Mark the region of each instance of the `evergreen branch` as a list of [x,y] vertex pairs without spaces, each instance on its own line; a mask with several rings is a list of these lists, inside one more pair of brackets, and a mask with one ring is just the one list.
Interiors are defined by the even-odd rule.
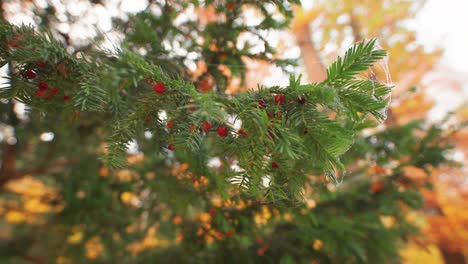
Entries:
[[[263,182],[265,175],[270,174],[274,183],[282,183],[267,188],[274,188],[276,195],[283,193],[281,197],[297,197],[302,180],[283,176],[293,174],[296,168],[285,164],[271,168],[273,162],[292,160],[299,166],[311,163],[335,180],[335,171],[344,169],[339,158],[352,144],[354,132],[316,110],[318,104],[339,110],[337,114],[352,116],[357,122],[360,113],[372,114],[379,118],[383,118],[381,111],[385,109],[387,103],[382,98],[391,91],[388,87],[374,82],[354,79],[354,74],[366,69],[374,62],[383,56],[386,52],[373,50],[375,40],[354,46],[329,69],[329,78],[324,83],[312,85],[300,85],[300,79],[291,78],[289,86],[265,88],[239,95],[233,98],[213,93],[203,94],[198,92],[193,84],[166,73],[163,68],[124,47],[115,55],[96,52],[85,54],[83,59],[74,58],[66,53],[61,45],[50,35],[42,37],[33,31],[12,27],[13,32],[25,31],[24,37],[31,40],[38,55],[35,60],[46,58],[49,64],[67,65],[66,71],[43,71],[38,79],[52,83],[61,83],[62,89],[72,94],[74,104],[63,106],[63,102],[45,100],[31,89],[39,80],[28,80],[23,75],[12,74],[11,78],[17,78],[13,95],[32,107],[36,107],[46,114],[54,115],[54,108],[70,107],[75,111],[105,113],[109,118],[108,152],[104,160],[109,167],[123,167],[126,162],[126,151],[128,144],[144,131],[152,131],[155,136],[155,146],[158,152],[166,152],[169,145],[174,144],[171,149],[198,156],[207,135],[219,133],[217,137],[209,137],[213,144],[214,155],[236,157],[245,170],[238,182],[236,178],[230,179],[251,194],[264,192]],[[0,50],[1,59],[16,61],[25,68],[36,62],[26,57],[23,50],[3,46]],[[230,115],[241,122],[247,136],[240,136],[227,121]],[[217,129],[222,127],[225,131],[212,133],[200,129],[201,122],[209,122]],[[162,113],[178,124],[169,130],[161,117]],[[301,97],[305,104],[298,102]]]
[[338,83],[342,81],[349,80],[359,73],[364,71],[368,69],[377,61],[383,59],[386,55],[386,51],[382,50],[373,50],[377,39],[373,39],[367,42],[364,41],[350,48],[345,54],[344,58],[338,57],[336,61],[327,69],[327,78],[324,82],[324,84],[333,84]]

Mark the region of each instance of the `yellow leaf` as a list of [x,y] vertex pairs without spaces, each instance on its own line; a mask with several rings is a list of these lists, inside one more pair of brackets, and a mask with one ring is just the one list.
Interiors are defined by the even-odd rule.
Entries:
[[77,244],[81,242],[83,238],[83,232],[79,231],[75,232],[69,236],[68,235],[67,241],[68,243],[73,244]]
[[204,212],[200,214],[199,217],[200,222],[205,223],[211,222],[211,215],[208,213]]
[[403,260],[403,263],[408,264],[443,264],[444,262],[442,258],[441,253],[435,245],[429,245],[425,249],[413,244],[411,244],[404,249],[399,252]]
[[428,175],[426,173],[423,169],[413,166],[406,166],[402,168],[402,170],[405,176],[406,177],[413,180],[422,180],[426,179]]
[[381,221],[384,227],[388,229],[394,226],[396,221],[394,217],[392,216],[387,216],[381,215],[380,217],[380,221]]
[[317,251],[321,249],[323,246],[323,241],[318,239],[314,240],[313,246],[314,250],[318,250]]
[[95,236],[85,242],[85,250],[86,250],[85,254],[87,258],[91,259],[95,259],[101,255],[104,250],[104,247],[101,242],[100,237],[96,236]]
[[7,222],[12,223],[21,223],[25,221],[26,219],[26,217],[24,213],[19,211],[10,211],[6,213],[5,218]]

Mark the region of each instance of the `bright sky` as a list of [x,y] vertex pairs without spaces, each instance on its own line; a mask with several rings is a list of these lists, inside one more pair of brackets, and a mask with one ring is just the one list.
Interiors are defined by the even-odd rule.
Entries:
[[443,118],[447,111],[455,110],[459,105],[468,102],[468,32],[467,28],[468,22],[468,0],[427,0],[426,4],[417,17],[414,25],[418,33],[419,40],[428,47],[442,47],[445,51],[440,64],[447,66],[452,72],[447,73],[448,78],[454,77],[462,80],[463,85],[460,90],[452,90],[448,89],[450,84],[446,81],[433,82],[429,80],[430,85],[428,92],[432,97],[436,104],[429,114],[430,119],[437,120]]
[[468,75],[468,32],[467,28],[468,24],[468,0],[428,0],[426,4],[417,17],[415,26],[419,34],[419,38],[421,42],[429,46],[440,46],[445,48],[444,61],[456,70]]

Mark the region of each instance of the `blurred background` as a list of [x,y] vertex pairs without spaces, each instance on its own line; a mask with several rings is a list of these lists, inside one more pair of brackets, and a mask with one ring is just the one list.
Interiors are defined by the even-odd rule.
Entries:
[[[418,119],[425,119],[432,124],[448,118],[447,127],[468,120],[468,35],[465,28],[468,23],[468,1],[464,0],[302,0],[302,6],[296,5],[293,9],[295,17],[289,30],[280,30],[264,33],[269,45],[276,48],[280,57],[287,59],[299,58],[300,63],[285,70],[277,66],[246,57],[242,66],[219,64],[214,67],[228,67],[220,70],[228,79],[226,94],[235,94],[258,85],[284,85],[288,83],[288,72],[304,75],[308,82],[319,82],[325,78],[325,68],[354,43],[364,39],[377,38],[380,47],[389,51],[389,56],[373,68],[369,77],[395,86],[385,126],[403,125]],[[117,20],[125,21],[130,16],[147,8],[149,2],[145,0],[94,0],[90,1],[72,0],[2,0],[0,12],[6,20],[15,24],[31,24],[39,28],[48,28],[63,41],[69,52],[85,51],[94,45],[91,39],[99,39],[99,48],[113,50],[124,36],[114,26]],[[455,167],[438,167],[431,181],[435,188],[421,190],[425,200],[424,210],[413,212],[411,217],[423,231],[423,236],[411,241],[400,253],[405,263],[464,263],[468,256],[468,166]],[[5,222],[0,228],[0,238],[11,236],[9,225],[27,222],[27,215],[39,215],[62,210],[49,205],[33,204],[12,213],[6,209],[0,209]],[[204,73],[212,65],[193,60],[184,62],[201,91],[209,89],[216,79]],[[456,162],[466,164],[468,157],[468,134],[466,130],[451,138],[456,147],[447,154]],[[32,181],[10,185],[10,191],[33,197],[45,192],[54,192],[41,182]],[[208,8],[188,8],[185,17],[196,16],[202,24],[218,20],[219,14]],[[256,24],[260,15],[256,9],[243,8],[248,23]],[[244,67],[246,78],[242,80],[231,73],[238,67]],[[241,44],[252,37],[247,35],[238,37]],[[252,49],[263,50],[263,43],[259,41]],[[8,140],[8,129],[3,129],[2,140]],[[43,134],[41,140],[48,141],[48,135]],[[69,241],[79,240],[79,237],[69,237]],[[415,177],[426,177],[422,174]]]

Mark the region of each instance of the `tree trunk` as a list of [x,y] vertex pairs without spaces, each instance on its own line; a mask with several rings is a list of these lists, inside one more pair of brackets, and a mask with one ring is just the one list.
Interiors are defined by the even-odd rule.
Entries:
[[304,23],[296,26],[292,31],[297,39],[298,46],[300,47],[303,61],[305,65],[308,81],[313,82],[321,82],[325,80],[327,75],[325,69],[318,53],[312,42],[311,37],[311,32],[308,23]]
[[444,262],[447,264],[466,264],[466,261],[464,255],[460,252],[453,252],[443,248],[440,248],[442,254],[444,259]]

